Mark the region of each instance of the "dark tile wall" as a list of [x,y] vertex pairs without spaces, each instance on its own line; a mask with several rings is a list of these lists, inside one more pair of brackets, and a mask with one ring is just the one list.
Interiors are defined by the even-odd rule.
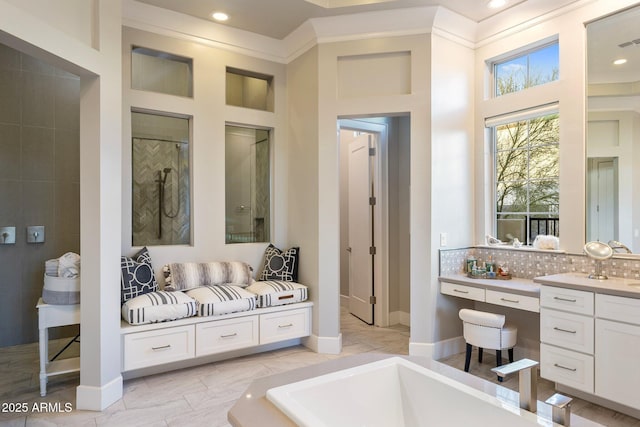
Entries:
[[[0,226],[16,226],[16,245],[0,245],[0,316],[0,347],[34,342],[38,340],[37,300],[41,296],[45,261],[70,251],[80,253],[79,152],[79,116],[80,82],[79,78],[22,53],[0,44]],[[26,244],[26,227],[30,225],[45,225],[46,242],[41,244]],[[77,326],[50,330],[50,338],[75,335]]]

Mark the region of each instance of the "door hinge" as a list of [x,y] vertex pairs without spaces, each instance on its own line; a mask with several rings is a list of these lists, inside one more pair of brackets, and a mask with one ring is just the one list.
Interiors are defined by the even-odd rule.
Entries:
[[369,198],[369,205],[374,206],[376,205],[376,198],[377,197],[373,196]]
[[375,255],[376,253],[376,248],[375,246],[371,246],[370,249],[370,255]]
[[369,150],[369,156],[374,156],[376,155],[376,151],[375,147],[370,147]]
[[376,304],[376,296],[370,296],[369,301],[370,304]]

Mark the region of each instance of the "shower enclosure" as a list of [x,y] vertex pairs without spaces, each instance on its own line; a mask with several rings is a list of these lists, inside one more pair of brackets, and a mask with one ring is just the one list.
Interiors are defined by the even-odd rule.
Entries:
[[133,131],[132,146],[132,242],[133,246],[190,244],[190,209],[188,119],[141,113],[133,113],[132,127]]

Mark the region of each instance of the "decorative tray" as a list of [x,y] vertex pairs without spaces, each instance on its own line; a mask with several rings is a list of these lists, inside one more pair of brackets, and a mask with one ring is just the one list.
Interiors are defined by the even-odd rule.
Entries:
[[511,274],[503,275],[497,275],[494,277],[487,277],[486,274],[478,275],[472,275],[471,273],[467,273],[467,277],[473,279],[477,279],[498,280],[509,280],[513,279]]

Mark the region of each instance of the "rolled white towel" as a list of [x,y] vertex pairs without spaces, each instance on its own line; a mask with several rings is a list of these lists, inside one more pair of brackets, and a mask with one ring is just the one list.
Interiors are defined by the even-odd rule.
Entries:
[[71,252],[67,252],[58,259],[58,277],[73,278],[79,276],[80,272],[80,257],[78,254]]
[[50,260],[46,260],[45,263],[45,274],[48,276],[58,277],[58,271],[59,263],[58,259],[52,259]]
[[552,250],[559,250],[559,241],[558,237],[550,235],[537,235],[533,243],[533,247],[537,249]]

